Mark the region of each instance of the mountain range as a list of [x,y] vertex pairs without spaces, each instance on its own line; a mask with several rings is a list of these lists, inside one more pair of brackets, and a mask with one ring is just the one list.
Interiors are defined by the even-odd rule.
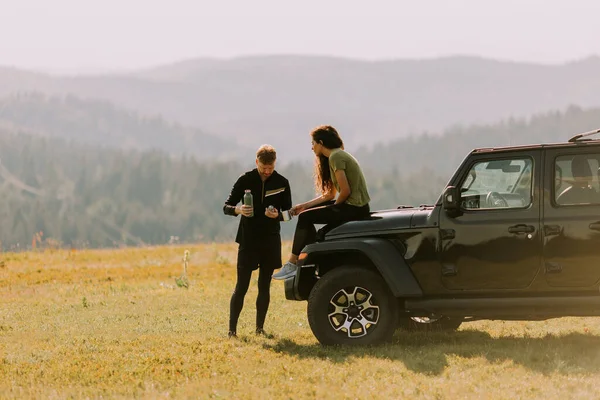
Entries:
[[[173,142],[184,143],[188,151],[200,157],[235,157],[248,154],[261,143],[271,143],[279,149],[285,160],[310,158],[309,130],[320,124],[332,124],[338,128],[348,148],[367,147],[427,132],[435,134],[456,124],[486,124],[513,117],[521,117],[551,110],[562,110],[573,104],[583,107],[600,106],[600,57],[593,57],[560,65],[547,65],[497,61],[473,57],[449,57],[436,59],[369,61],[317,56],[256,56],[227,59],[199,59],[128,73],[91,76],[54,76],[11,68],[0,68],[0,96],[9,98],[3,102],[23,104],[15,100],[17,96],[33,92],[60,99],[80,115],[81,110],[65,99],[69,95],[84,101],[102,102],[110,112],[132,114],[138,119],[160,119],[165,126],[157,135],[165,137],[145,140],[141,129],[133,138],[127,129],[97,129],[95,141],[118,134],[123,146],[143,148],[151,146],[171,151]],[[17,123],[38,129],[25,113]],[[0,107],[0,121],[6,120]],[[55,134],[72,135],[64,130]]]

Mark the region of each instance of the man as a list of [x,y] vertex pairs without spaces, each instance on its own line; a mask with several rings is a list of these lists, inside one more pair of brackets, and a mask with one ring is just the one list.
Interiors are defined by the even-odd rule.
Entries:
[[[229,337],[237,337],[237,324],[248,288],[253,270],[259,269],[256,326],[256,334],[264,334],[264,324],[270,300],[270,286],[273,270],[281,267],[281,247],[280,224],[282,217],[281,211],[289,210],[292,205],[290,186],[288,180],[275,171],[276,153],[275,149],[269,145],[262,145],[256,152],[256,168],[241,175],[235,183],[223,208],[224,214],[233,216],[242,215],[237,232],[236,241],[239,245],[237,260],[237,282],[230,303]],[[248,205],[238,205],[248,188],[253,196],[253,207]],[[269,206],[274,206],[273,210],[269,210]]]

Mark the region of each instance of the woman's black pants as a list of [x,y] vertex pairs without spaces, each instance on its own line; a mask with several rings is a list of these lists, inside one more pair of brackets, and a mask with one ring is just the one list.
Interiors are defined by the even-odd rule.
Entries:
[[342,203],[337,205],[327,205],[308,209],[299,214],[294,236],[292,247],[292,254],[298,256],[303,248],[308,244],[315,242],[317,233],[314,224],[327,224],[332,228],[345,222],[367,218],[370,213],[370,208],[368,204],[361,207],[349,205],[350,204]]

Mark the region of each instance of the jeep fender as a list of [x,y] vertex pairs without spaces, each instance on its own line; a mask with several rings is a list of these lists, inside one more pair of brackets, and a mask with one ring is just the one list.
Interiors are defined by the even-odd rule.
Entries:
[[378,238],[365,238],[361,239],[347,239],[314,243],[306,246],[301,252],[307,253],[307,257],[302,260],[302,265],[316,264],[319,256],[325,253],[348,252],[360,252],[370,260],[386,282],[395,297],[422,297],[423,293],[412,272],[408,265],[396,247],[389,240]]

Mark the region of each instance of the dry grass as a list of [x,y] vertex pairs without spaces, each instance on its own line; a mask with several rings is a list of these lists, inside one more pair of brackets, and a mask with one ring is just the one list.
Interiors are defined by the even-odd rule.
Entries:
[[62,251],[0,255],[0,398],[320,398],[416,398],[437,399],[600,398],[600,319],[569,318],[540,322],[476,322],[465,324],[453,334],[397,334],[393,344],[368,348],[322,348],[315,340],[306,321],[306,303],[285,301],[281,282],[272,284],[272,300],[266,327],[273,338],[256,337],[253,333],[255,312],[256,276],[248,293],[236,340],[226,339],[229,298],[235,282],[235,245],[208,245],[188,247],[191,253],[188,274],[190,289],[177,287],[174,280],[182,274],[183,247],[71,252]]

